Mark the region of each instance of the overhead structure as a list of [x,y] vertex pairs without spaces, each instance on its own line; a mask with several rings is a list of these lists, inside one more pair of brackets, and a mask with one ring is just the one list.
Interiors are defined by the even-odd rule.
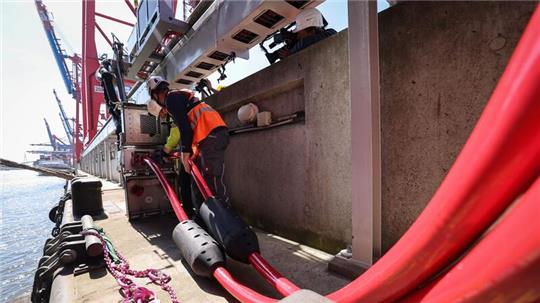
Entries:
[[[128,26],[134,26],[130,23],[95,11],[95,1],[82,1],[83,6],[82,31],[83,42],[82,49],[82,55],[74,54],[70,55],[62,48],[55,32],[51,15],[41,0],[34,0],[40,18],[52,51],[67,90],[76,101],[75,125],[72,130],[75,148],[74,153],[75,158],[78,162],[83,149],[83,144],[89,144],[103,124],[100,115],[100,107],[104,100],[103,92],[95,76],[99,63],[95,40],[95,28],[99,31],[107,41],[111,41],[96,22],[96,15]],[[126,0],[127,6],[135,13],[135,9],[130,2]],[[73,63],[70,68],[65,59],[69,59]],[[65,115],[61,114],[64,122]]]
[[70,124],[70,120],[67,116],[65,112],[62,104],[55,90],[53,88],[53,93],[59,107],[59,115],[67,137],[70,144],[71,145],[73,145],[74,141],[74,134],[73,129]]
[[188,24],[175,18],[175,11],[176,1],[152,1],[142,0],[137,9],[137,22],[131,33],[126,46],[128,51],[128,58],[131,65],[128,74],[128,78],[135,80],[142,80],[146,79],[151,71],[161,62],[172,46],[174,46],[189,28]]
[[130,65],[126,77],[133,80],[142,81],[152,74],[162,75],[179,88],[190,88],[200,80],[221,68],[231,60],[237,57],[249,59],[249,49],[255,46],[272,33],[293,22],[301,10],[319,5],[323,1],[225,1],[221,0],[193,2],[188,5],[184,2],[184,9],[188,8],[193,12],[184,22],[167,18],[172,13],[167,1],[160,1],[158,5],[151,1],[143,0],[138,9],[138,19],[127,43],[127,49]]
[[96,135],[98,128],[99,111],[104,99],[103,91],[96,77],[96,72],[99,68],[99,64],[95,38],[96,20],[95,1],[82,1],[82,8],[83,13],[82,18],[82,66],[81,89],[83,117],[83,131],[86,139],[90,140]]
[[44,117],[44,121],[47,132],[49,139],[50,144],[40,144],[38,145],[45,146],[50,146],[54,149],[51,153],[61,152],[62,153],[71,152],[72,148],[72,144],[67,144],[55,135],[52,132],[48,123],[46,119]]
[[[80,77],[82,65],[81,57],[77,54],[68,55],[65,50],[61,47],[60,41],[57,37],[52,23],[52,19],[46,7],[41,0],[35,0],[35,4],[51,49],[68,93],[71,94],[76,101],[76,113],[74,131],[71,137],[74,142],[69,141],[76,146],[73,151],[76,160],[83,148],[79,124],[79,105],[81,101],[80,86]],[[72,63],[71,69],[69,68],[66,59],[69,59]],[[65,117],[65,114],[60,113]],[[64,122],[64,117],[61,118]]]
[[60,39],[58,39],[53,27],[51,18],[48,12],[46,7],[41,0],[35,0],[35,4],[39,15],[42,22],[48,41],[54,56],[56,62],[59,69],[65,85],[68,92],[75,97],[76,92],[77,90],[73,76],[70,72],[67,64],[65,58],[70,58],[60,44]]

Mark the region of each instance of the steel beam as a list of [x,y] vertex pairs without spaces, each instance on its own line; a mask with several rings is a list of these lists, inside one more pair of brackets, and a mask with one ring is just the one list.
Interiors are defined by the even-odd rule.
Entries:
[[381,171],[380,138],[380,109],[379,74],[377,1],[354,1],[348,1],[349,35],[350,91],[351,98],[352,188],[352,259],[366,266],[371,266],[381,253]]

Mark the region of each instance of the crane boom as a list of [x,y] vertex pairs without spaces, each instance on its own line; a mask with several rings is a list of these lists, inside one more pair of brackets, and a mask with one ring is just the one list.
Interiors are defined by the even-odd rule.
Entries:
[[48,135],[51,145],[53,148],[53,150],[57,150],[58,148],[57,143],[55,139],[55,137],[52,133],[50,129],[49,125],[46,119],[44,117],[44,121]]
[[67,116],[65,112],[62,104],[61,101],[57,95],[56,91],[53,88],[53,93],[59,107],[60,113],[59,113],[61,121],[67,136],[69,142],[72,146],[74,135],[73,130],[69,122],[69,118]]
[[65,52],[61,47],[53,27],[49,12],[48,12],[46,7],[41,0],[35,0],[35,4],[39,15],[41,20],[49,43],[57,64],[61,74],[68,93],[75,97],[76,89],[74,84],[66,62],[64,58],[68,57]]

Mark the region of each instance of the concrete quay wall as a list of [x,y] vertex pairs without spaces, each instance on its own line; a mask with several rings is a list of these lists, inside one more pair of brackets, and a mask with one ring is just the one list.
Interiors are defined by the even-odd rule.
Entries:
[[[381,117],[382,219],[381,223],[383,252],[388,250],[402,235],[422,211],[449,169],[469,135],[498,80],[536,4],[532,2],[407,2],[395,6],[379,14]],[[225,179],[233,205],[250,223],[263,229],[334,253],[351,241],[351,166],[350,109],[348,62],[348,38],[346,29],[337,35],[235,83],[207,101],[222,112],[230,127],[239,126],[235,111],[242,105],[253,101],[261,111],[271,111],[274,118],[301,110],[305,111],[305,122],[233,136],[227,154]]]

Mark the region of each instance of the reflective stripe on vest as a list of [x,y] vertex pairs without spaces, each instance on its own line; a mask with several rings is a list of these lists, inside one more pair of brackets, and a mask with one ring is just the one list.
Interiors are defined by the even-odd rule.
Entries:
[[205,103],[201,102],[188,112],[188,119],[193,130],[193,137],[192,146],[195,147],[210,134],[211,131],[216,128],[222,126],[226,126],[225,122],[221,118],[220,114],[211,107]]

